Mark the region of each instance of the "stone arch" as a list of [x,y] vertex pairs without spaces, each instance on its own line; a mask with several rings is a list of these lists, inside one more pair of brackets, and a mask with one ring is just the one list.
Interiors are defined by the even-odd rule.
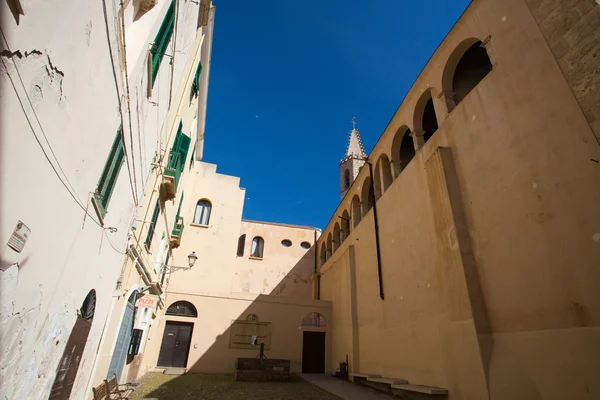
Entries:
[[411,135],[411,130],[406,126],[404,125],[399,128],[394,137],[391,150],[394,175],[394,177],[398,177],[401,171],[405,168],[415,155],[415,149],[414,142]]
[[320,257],[321,265],[325,264],[325,263],[327,260],[327,253],[325,240],[321,245]]
[[391,169],[391,164],[387,154],[383,153],[379,158],[377,162],[375,167],[374,178],[376,184],[375,189],[376,187],[375,195],[377,199],[382,196],[389,187],[393,181]]
[[353,225],[354,229],[358,225],[362,218],[360,199],[358,195],[355,194],[352,199],[351,206],[352,204],[351,211],[352,215]]
[[165,315],[186,317],[190,317],[194,318],[198,316],[197,308],[191,303],[187,301],[177,301],[170,305],[167,309]]
[[488,54],[480,39],[474,38],[467,38],[458,45],[451,54],[446,63],[442,77],[442,87],[446,101],[446,104],[449,112],[465,98],[475,87],[492,69],[492,63]]
[[415,105],[413,121],[414,133],[417,137],[416,146],[417,150],[430,139],[433,134],[438,130],[438,123],[433,101],[432,89],[428,88],[421,96]]
[[350,216],[347,210],[344,210],[342,214],[341,230],[342,232],[342,242],[346,240],[350,233],[350,226],[351,222],[350,220]]
[[361,191],[362,207],[362,216],[364,217],[367,213],[372,207],[374,202],[373,194],[371,190],[371,181],[370,177],[366,177],[363,182]]
[[341,233],[340,226],[338,222],[336,222],[334,226],[333,235],[333,245],[332,250],[334,251],[338,249],[341,243]]
[[332,234],[330,231],[327,237],[327,244],[326,249],[327,259],[329,259],[331,257],[332,253],[332,247],[333,243]]

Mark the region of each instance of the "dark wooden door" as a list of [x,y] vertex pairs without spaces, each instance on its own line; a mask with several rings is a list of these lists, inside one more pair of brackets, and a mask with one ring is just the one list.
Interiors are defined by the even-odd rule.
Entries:
[[313,332],[303,331],[302,368],[302,373],[316,373],[321,374],[325,372],[325,332]]
[[49,396],[49,400],[68,400],[78,371],[78,369],[88,336],[91,328],[92,322],[88,320],[78,317],[66,345],[57,370],[57,374]]
[[180,322],[167,321],[166,324],[158,360],[158,366],[165,367],[172,367],[185,368],[186,366],[190,347],[193,324]]

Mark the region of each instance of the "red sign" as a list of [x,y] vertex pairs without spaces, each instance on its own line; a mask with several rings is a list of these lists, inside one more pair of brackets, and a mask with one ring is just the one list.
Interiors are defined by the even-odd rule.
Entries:
[[155,309],[159,299],[156,295],[145,294],[141,296],[143,297],[138,298],[135,304],[136,307],[144,308],[148,308]]

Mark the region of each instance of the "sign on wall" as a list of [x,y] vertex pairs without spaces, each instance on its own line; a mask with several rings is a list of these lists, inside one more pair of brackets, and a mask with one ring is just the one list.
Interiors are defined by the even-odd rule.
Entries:
[[155,295],[147,294],[143,294],[142,296],[138,298],[135,304],[136,307],[143,308],[149,308],[155,310],[158,303],[159,297]]
[[11,248],[20,253],[23,249],[31,231],[23,222],[19,220],[7,244]]
[[[265,343],[265,350],[270,350],[271,337],[270,324],[269,322],[248,321],[233,321],[230,330],[230,335],[229,348],[236,349],[242,349],[259,350],[260,343]],[[255,337],[255,343],[253,346],[253,337]]]

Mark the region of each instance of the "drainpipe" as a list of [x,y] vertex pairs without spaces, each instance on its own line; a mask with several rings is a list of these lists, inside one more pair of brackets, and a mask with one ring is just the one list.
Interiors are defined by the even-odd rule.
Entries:
[[318,273],[318,262],[317,235],[317,231],[315,228],[314,235],[314,245],[313,245],[315,264],[314,270],[317,282],[316,295],[316,299],[320,301],[320,276]]
[[369,167],[370,181],[371,179],[370,195],[373,201],[373,209],[374,223],[376,246],[376,251],[378,270],[379,290],[380,298],[384,301],[383,283],[382,278],[382,272],[380,252],[379,228],[378,224],[377,209],[375,196],[374,189],[374,182],[372,164],[367,160],[365,160]]

